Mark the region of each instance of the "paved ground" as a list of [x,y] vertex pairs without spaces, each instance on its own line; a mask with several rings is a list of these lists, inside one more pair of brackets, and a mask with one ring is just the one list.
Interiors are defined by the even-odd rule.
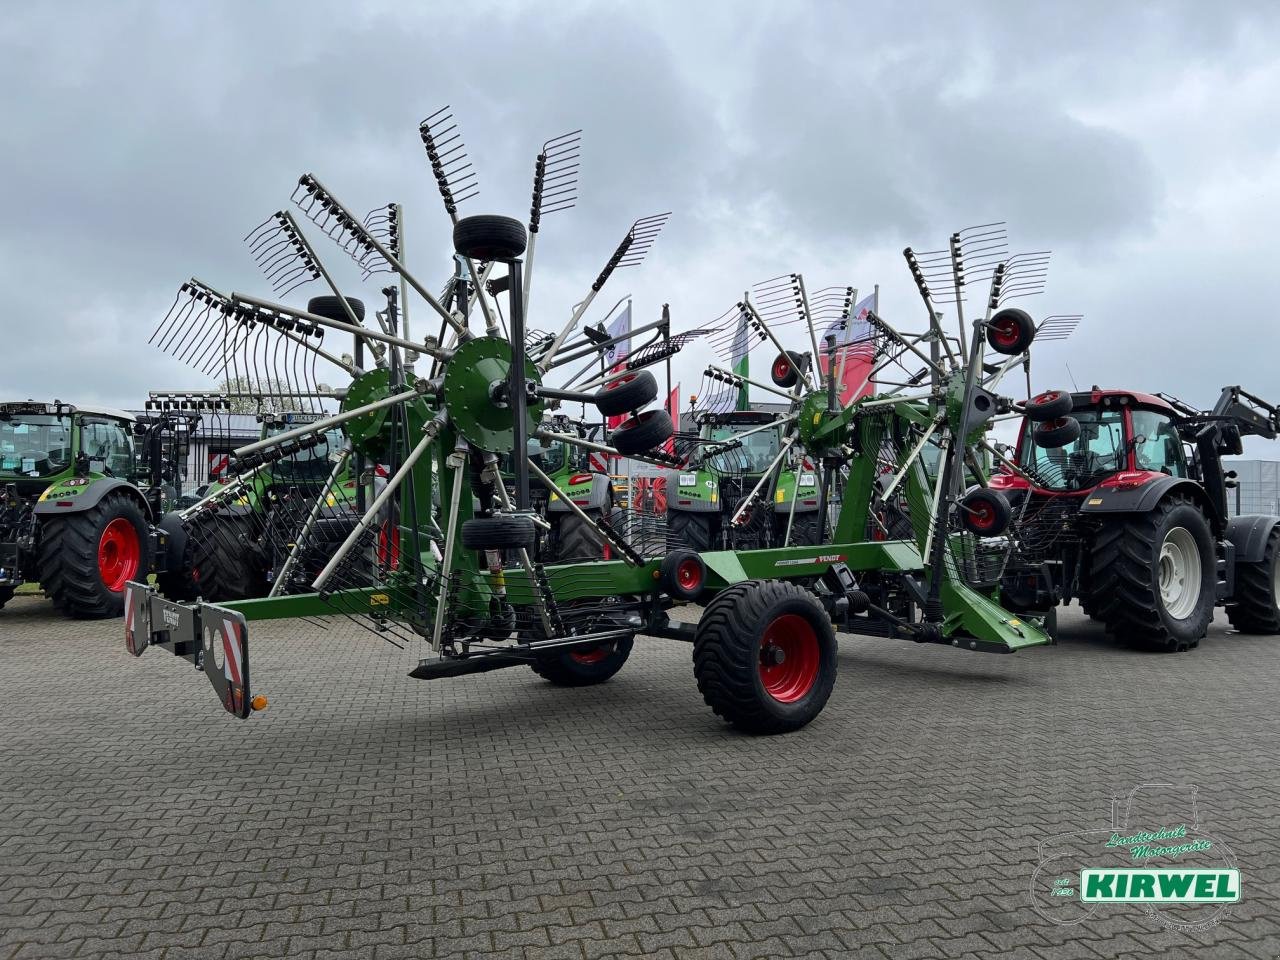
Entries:
[[[520,669],[432,684],[405,678],[413,659],[341,620],[325,631],[303,623],[256,625],[252,650],[257,687],[272,698],[271,710],[242,723],[221,712],[206,681],[160,650],[136,662],[124,652],[118,623],[67,623],[39,598],[17,598],[0,615],[0,959],[68,957],[240,958],[255,957],[758,957],[987,958],[1240,957],[1274,960],[1280,955],[1280,670],[1280,642],[1231,636],[1219,625],[1199,651],[1171,658],[1113,648],[1091,623],[1069,616],[1062,645],[1002,658],[883,640],[843,637],[838,687],[824,715],[804,732],[756,740],[725,729],[699,700],[684,644],[642,640],[629,666],[607,686],[562,693]],[[1054,925],[1033,912],[1028,894],[1040,841],[1051,835],[1110,826],[1110,798],[1150,781],[1200,786],[1200,827],[1235,851],[1245,898],[1220,924],[1200,933],[1170,932],[1136,907],[1105,907],[1077,926]]]

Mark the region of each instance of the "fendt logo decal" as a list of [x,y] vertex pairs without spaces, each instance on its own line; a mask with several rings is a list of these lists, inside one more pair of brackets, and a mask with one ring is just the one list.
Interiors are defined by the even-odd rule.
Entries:
[[837,554],[835,555],[821,555],[810,558],[782,559],[775,562],[776,567],[798,566],[819,564],[840,563],[846,561],[846,555]]

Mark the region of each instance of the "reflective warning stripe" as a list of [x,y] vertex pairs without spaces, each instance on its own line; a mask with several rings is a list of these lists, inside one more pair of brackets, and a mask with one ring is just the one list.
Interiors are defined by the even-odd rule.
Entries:
[[228,619],[224,619],[223,643],[225,652],[224,661],[224,672],[227,678],[234,684],[238,686],[242,684],[241,676],[242,672],[241,652],[237,626],[234,622]]

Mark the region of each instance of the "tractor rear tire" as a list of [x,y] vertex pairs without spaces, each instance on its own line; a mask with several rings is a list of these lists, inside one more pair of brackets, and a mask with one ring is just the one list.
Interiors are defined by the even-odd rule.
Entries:
[[2,609],[5,605],[15,594],[15,588],[11,587],[0,587],[0,609]]
[[[818,522],[818,515],[816,511],[794,514],[789,546],[820,546],[823,542]],[[777,543],[781,545],[786,534],[787,518],[785,514],[777,515],[778,535]]]
[[140,505],[125,492],[108,493],[96,506],[82,512],[48,517],[42,521],[38,561],[41,585],[46,594],[63,613],[78,619],[97,619],[122,616],[125,586],[129,580],[146,579],[150,566],[147,519]]
[[191,566],[187,572],[198,597],[206,602],[215,603],[264,597],[269,591],[265,574],[265,566],[254,535],[254,516],[246,515],[212,514],[203,515],[189,529],[188,548]]
[[555,686],[576,687],[596,685],[611,679],[624,665],[633,649],[634,637],[629,636],[622,639],[584,648],[554,648],[538,654],[531,666],[535,673]]
[[782,581],[756,580],[737,583],[720,592],[707,606],[697,628],[694,645],[694,671],[699,690],[713,711],[738,729],[754,734],[775,734],[801,729],[820,713],[832,693],[837,673],[837,644],[832,622],[814,595],[798,585]]
[[[557,546],[553,562],[558,562],[601,559],[604,554],[605,540],[576,514],[571,512],[562,516],[558,523],[558,531]],[[588,517],[597,522],[602,518],[600,510],[584,510]]]
[[673,547],[686,547],[698,553],[708,552],[716,549],[717,538],[714,528],[714,519],[719,515],[710,513],[696,513],[669,509],[667,513],[667,543]]
[[1147,513],[1118,518],[1107,523],[1095,537],[1091,554],[1089,611],[1118,639],[1161,652],[1181,652],[1197,646],[1206,633],[1214,609],[1216,567],[1208,522],[1199,507],[1187,497],[1171,496]]
[[1225,610],[1233,628],[1243,633],[1260,634],[1280,634],[1280,525],[1271,530],[1266,543],[1263,560],[1253,563],[1238,563],[1235,572],[1235,594]]

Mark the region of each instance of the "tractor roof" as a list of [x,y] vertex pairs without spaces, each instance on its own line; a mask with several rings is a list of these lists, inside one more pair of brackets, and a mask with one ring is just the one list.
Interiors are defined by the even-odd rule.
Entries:
[[1117,389],[1104,389],[1094,386],[1091,391],[1074,392],[1071,394],[1074,408],[1101,405],[1108,401],[1137,406],[1153,408],[1173,414],[1174,410],[1168,402],[1158,396],[1136,391]]
[[[54,413],[59,405],[72,412],[93,415],[122,419],[132,422],[136,419],[135,415],[121,409],[88,405],[44,403],[39,401],[26,400],[0,403],[0,408],[12,408],[12,412],[24,412],[28,413],[41,412]],[[34,407],[42,407],[46,410],[36,411]]]

